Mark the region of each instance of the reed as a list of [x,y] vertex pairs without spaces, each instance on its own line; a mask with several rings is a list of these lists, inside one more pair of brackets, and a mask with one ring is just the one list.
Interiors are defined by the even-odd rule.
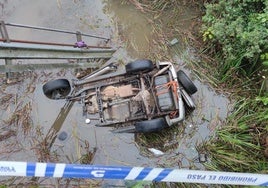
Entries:
[[267,157],[264,152],[267,146],[266,140],[268,135],[268,111],[266,107],[262,104],[254,99],[244,98],[236,103],[235,109],[231,115],[230,115],[226,124],[222,126],[222,128],[217,131],[215,138],[205,144],[206,150],[209,151],[211,159],[211,163],[205,165],[208,169],[241,172],[249,172],[268,173],[267,163]]

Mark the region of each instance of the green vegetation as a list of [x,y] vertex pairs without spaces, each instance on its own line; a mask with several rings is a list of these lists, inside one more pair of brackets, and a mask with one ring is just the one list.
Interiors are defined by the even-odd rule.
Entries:
[[216,137],[206,144],[206,148],[210,153],[212,159],[211,163],[206,166],[211,169],[245,172],[249,172],[268,173],[268,155],[267,151],[268,145],[268,112],[267,108],[268,100],[268,96],[263,87],[263,78],[267,77],[265,70],[267,69],[268,49],[268,1],[262,0],[226,1],[228,0],[220,0],[218,3],[206,5],[206,13],[203,17],[203,40],[207,43],[209,43],[211,55],[218,61],[217,66],[219,70],[216,76],[222,84],[228,82],[225,86],[231,87],[237,87],[235,91],[237,95],[235,96],[237,101],[234,110],[228,119],[226,125],[223,125],[221,129],[217,131]]
[[263,146],[267,143],[267,133],[268,109],[263,107],[260,101],[249,99],[244,99],[237,102],[235,110],[229,117],[227,123],[219,130],[217,132],[216,138],[205,145],[206,148],[210,153],[212,160],[210,164],[207,164],[207,168],[215,170],[220,170],[240,172],[249,172],[268,173],[267,162],[267,158],[265,158],[264,150]]
[[251,74],[255,72],[260,62],[266,62],[268,58],[268,5],[268,1],[264,0],[246,0],[242,1],[238,0],[234,0],[230,1],[226,0],[220,0],[218,3],[206,5],[206,13],[203,17],[203,40],[213,44],[213,48],[219,56],[220,60],[220,65],[221,71],[219,76],[222,81],[226,81],[230,77],[236,72],[242,73],[246,76],[251,76]]

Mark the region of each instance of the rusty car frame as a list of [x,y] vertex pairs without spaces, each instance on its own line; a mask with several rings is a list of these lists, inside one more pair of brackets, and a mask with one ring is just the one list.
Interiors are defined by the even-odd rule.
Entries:
[[155,132],[171,126],[177,125],[185,119],[186,109],[195,109],[195,105],[191,96],[197,92],[197,88],[187,75],[182,70],[176,71],[172,62],[158,62],[154,63],[150,60],[146,59],[139,59],[131,62],[125,65],[122,72],[118,73],[119,67],[115,63],[111,63],[87,75],[82,78],[69,81],[68,79],[62,78],[49,81],[43,85],[43,93],[50,99],[65,99],[68,101],[79,101],[83,107],[83,113],[86,118],[88,124],[95,116],[96,126],[112,126],[116,128],[117,132],[140,132],[144,133],[151,132]]

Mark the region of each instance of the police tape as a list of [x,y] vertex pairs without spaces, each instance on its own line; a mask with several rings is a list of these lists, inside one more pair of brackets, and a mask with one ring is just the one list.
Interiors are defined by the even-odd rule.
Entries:
[[205,171],[194,170],[178,169],[156,168],[136,167],[114,166],[90,165],[55,163],[38,163],[22,162],[4,161],[0,161],[0,176],[11,176],[34,177],[43,177],[66,178],[77,178],[100,179],[109,179],[132,180],[138,180],[160,182],[181,182],[190,183],[213,184],[245,185],[249,185],[268,186],[268,174],[237,173],[233,172]]

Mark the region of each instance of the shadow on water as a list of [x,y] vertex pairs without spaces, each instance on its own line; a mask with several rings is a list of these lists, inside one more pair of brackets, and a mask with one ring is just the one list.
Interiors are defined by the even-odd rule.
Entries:
[[74,103],[73,101],[67,101],[63,107],[62,106],[61,110],[56,119],[49,130],[45,137],[46,142],[49,143],[49,148],[51,148],[57,136],[59,131],[60,131],[62,126]]

